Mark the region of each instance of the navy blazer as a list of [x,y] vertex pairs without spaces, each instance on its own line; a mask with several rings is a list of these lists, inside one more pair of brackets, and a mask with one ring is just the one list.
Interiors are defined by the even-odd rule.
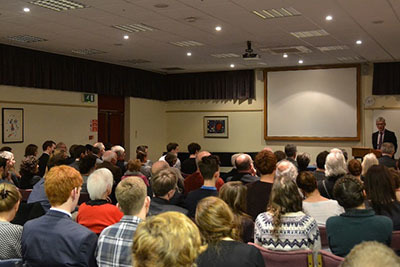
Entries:
[[[397,150],[397,139],[394,132],[390,131],[386,129],[385,130],[384,135],[383,142],[389,142],[393,144],[395,148],[395,153]],[[372,136],[372,140],[373,148],[376,149],[377,149],[377,147],[379,131],[375,132],[374,132]]]
[[97,266],[94,254],[97,244],[97,237],[95,233],[73,221],[68,215],[51,209],[48,213],[41,217],[27,222],[24,226],[22,236],[22,256],[24,261],[27,266],[88,266]]

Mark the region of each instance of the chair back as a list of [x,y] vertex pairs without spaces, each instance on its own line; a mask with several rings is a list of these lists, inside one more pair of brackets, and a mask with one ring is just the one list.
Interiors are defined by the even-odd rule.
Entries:
[[340,257],[326,251],[322,250],[320,250],[317,259],[317,266],[320,267],[339,267],[344,260],[344,258]]
[[31,194],[32,190],[33,189],[19,189],[20,192],[22,197],[21,201],[23,202],[27,202],[28,199],[30,194]]
[[311,250],[305,250],[283,251],[277,251],[266,249],[256,244],[252,243],[247,243],[256,247],[261,253],[264,260],[265,266],[272,267],[294,267],[292,266],[301,267],[313,267],[313,255]]
[[8,259],[6,260],[0,260],[0,267],[21,267],[23,266],[23,262],[22,259]]
[[90,200],[89,193],[85,192],[81,192],[80,195],[80,197],[78,201],[78,205],[79,205],[86,202]]
[[393,231],[392,234],[391,248],[396,251],[400,251],[400,231]]
[[322,249],[330,248],[329,247],[329,245],[327,236],[326,227],[323,227],[322,226],[318,227],[319,229],[321,241],[321,245]]

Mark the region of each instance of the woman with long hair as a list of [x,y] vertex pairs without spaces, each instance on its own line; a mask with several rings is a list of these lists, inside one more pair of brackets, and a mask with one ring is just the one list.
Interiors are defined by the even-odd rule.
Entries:
[[198,257],[197,262],[198,267],[217,267],[221,266],[239,267],[244,266],[248,267],[255,266],[265,266],[264,261],[258,249],[252,246],[239,242],[239,231],[236,224],[234,215],[228,205],[222,200],[216,197],[207,197],[199,201],[196,210],[195,221],[200,230],[203,239],[208,245],[207,250]]
[[255,222],[255,243],[271,250],[289,250],[310,249],[317,250],[321,247],[319,231],[316,220],[302,212],[302,197],[294,180],[286,178],[275,180],[271,193],[271,196],[267,212],[260,213]]
[[239,236],[244,243],[253,242],[254,238],[254,223],[251,217],[246,213],[246,209],[247,187],[243,185],[243,183],[239,181],[234,182],[228,182],[222,186],[219,192],[219,197],[227,203],[231,209],[234,215],[236,225],[238,225],[240,230]]

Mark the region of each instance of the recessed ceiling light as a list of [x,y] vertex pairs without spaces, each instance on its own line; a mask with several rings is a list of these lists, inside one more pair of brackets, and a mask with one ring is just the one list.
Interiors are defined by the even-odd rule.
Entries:
[[84,4],[73,1],[67,0],[35,0],[28,3],[32,4],[45,8],[60,12],[62,11],[79,9],[83,8],[87,8],[89,6],[84,5]]
[[283,56],[283,58],[288,58],[288,54],[284,53]]
[[330,15],[328,15],[328,17],[327,15],[325,19],[328,21],[330,21],[334,18]]
[[234,64],[230,64],[230,68],[234,68],[236,66]]
[[30,9],[28,7],[24,7],[23,10],[25,12],[30,12]]
[[187,52],[187,56],[192,56],[192,53],[191,52]]
[[356,44],[361,45],[362,44],[362,40],[358,40],[357,39]]
[[222,27],[220,26],[216,26],[215,29],[217,31],[221,31],[222,29]]
[[122,37],[126,40],[130,39],[129,38],[129,35],[125,35]]
[[303,64],[303,60],[300,59],[298,62],[299,64]]

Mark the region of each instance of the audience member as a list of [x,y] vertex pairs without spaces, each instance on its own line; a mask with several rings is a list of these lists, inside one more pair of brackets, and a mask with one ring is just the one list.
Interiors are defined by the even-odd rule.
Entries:
[[64,150],[67,154],[68,150],[66,144],[62,142],[58,142],[56,145],[55,149],[57,149]]
[[202,176],[204,180],[204,184],[200,188],[190,192],[185,200],[185,206],[189,211],[189,216],[194,219],[197,204],[200,200],[206,197],[211,196],[218,196],[216,185],[216,181],[219,177],[219,159],[215,156],[210,155],[208,156],[201,157],[201,161],[197,162],[198,167]]
[[208,197],[201,200],[198,204],[196,211],[196,216],[195,221],[199,228],[203,238],[208,244],[207,250],[200,255],[197,260],[197,267],[218,267],[231,266],[235,267],[248,266],[265,266],[264,261],[259,250],[252,246],[240,242],[239,231],[235,222],[235,217],[227,204],[217,197]]
[[138,155],[142,153],[146,154],[146,160],[144,161],[141,160],[144,165],[144,166],[149,167],[151,167],[153,163],[147,158],[149,152],[148,151],[148,146],[146,145],[138,145],[136,149],[137,159],[141,159],[137,157],[139,156]]
[[241,155],[237,157],[235,161],[235,165],[238,173],[230,177],[227,177],[226,181],[240,181],[244,184],[245,184],[253,182],[260,180],[258,176],[256,176],[256,171],[255,171],[252,158],[247,154],[241,154]]
[[125,157],[126,155],[125,150],[122,146],[118,145],[116,145],[111,148],[111,151],[115,152],[117,156],[117,160],[116,165],[121,169],[121,173],[125,173],[126,169],[127,162],[125,161]]
[[313,174],[317,181],[318,182],[323,180],[326,179],[325,172],[325,167],[326,159],[329,153],[328,151],[323,151],[319,153],[316,158],[316,169],[313,173]]
[[3,260],[17,258],[22,258],[21,249],[21,244],[22,226],[10,223],[14,218],[18,210],[20,202],[21,195],[17,188],[13,185],[8,183],[0,183],[0,240],[1,238],[0,247],[0,260]]
[[364,202],[364,189],[361,181],[354,177],[347,175],[337,181],[334,187],[333,192],[335,198],[341,206],[345,208],[345,212],[339,216],[329,217],[326,224],[327,234],[331,251],[338,256],[345,257],[354,246],[364,241],[378,241],[390,246],[393,226],[392,220],[384,216],[375,215],[375,212],[370,208],[366,208]]
[[296,166],[297,169],[298,167],[298,165],[296,161],[297,149],[296,145],[292,144],[287,144],[284,149],[287,157],[286,159]]
[[362,162],[362,170],[361,177],[364,182],[364,178],[369,168],[374,165],[379,165],[379,162],[374,153],[370,153],[366,155],[365,155]]
[[397,201],[400,201],[400,175],[399,171],[396,170],[392,168],[388,170],[390,171],[392,183],[394,186],[395,192]]
[[116,167],[117,159],[117,154],[114,152],[110,150],[107,150],[103,155],[103,163],[97,165],[96,168],[96,169],[105,168],[109,169],[112,172],[115,184],[118,184],[121,179],[122,175],[121,169],[117,166]]
[[51,154],[47,164],[47,170],[49,170],[53,167],[55,166],[66,165],[66,163],[67,155],[65,151],[60,149],[55,149],[52,154]]
[[7,163],[7,159],[0,157],[0,174],[1,174],[0,178],[0,183],[6,183],[15,184],[12,181],[8,172]]
[[[138,177],[128,177],[123,180],[117,185],[116,192],[116,197],[118,202],[117,206],[120,208],[124,215],[118,223],[109,226],[102,231],[99,237],[98,244],[96,251],[96,258],[98,266],[132,266],[132,259],[131,250],[133,241],[132,239],[139,224],[143,220],[145,220],[150,204],[150,198],[147,197],[146,186],[142,179]],[[181,225],[177,225],[177,227],[182,227]],[[179,240],[179,242],[183,242],[183,240]]]
[[50,140],[48,140],[44,142],[42,146],[43,152],[39,159],[39,171],[38,175],[41,177],[43,177],[45,173],[48,161],[56,146],[55,142]]
[[231,209],[234,215],[235,223],[238,227],[240,240],[241,240],[245,243],[252,242],[254,241],[254,223],[251,216],[249,216],[246,212],[247,205],[246,201],[247,195],[247,187],[237,180],[236,182],[229,182],[223,185],[219,193],[219,197],[226,202]]
[[79,172],[80,172],[83,179],[82,192],[88,192],[87,187],[87,183],[89,175],[95,171],[96,167],[96,161],[97,157],[91,154],[83,157],[79,162]]
[[317,250],[321,248],[320,236],[317,222],[311,217],[302,212],[302,200],[297,186],[294,180],[288,177],[284,177],[280,179],[275,179],[272,189],[268,211],[263,213],[259,214],[255,222],[255,243],[271,250],[283,250],[287,251],[292,250],[306,249]]
[[81,160],[87,155],[87,151],[86,147],[82,145],[79,145],[74,148],[73,156],[72,154],[73,158],[74,156],[74,161],[70,164],[68,165],[74,168],[79,171],[79,165]]
[[382,155],[378,160],[379,164],[382,165],[387,166],[385,167],[397,169],[396,162],[396,161],[393,157],[395,152],[395,148],[393,144],[388,142],[386,142],[382,144],[381,149]]
[[132,249],[133,266],[136,267],[150,266],[155,267],[170,267],[175,266],[190,267],[195,266],[194,263],[198,256],[203,250],[200,234],[198,229],[192,221],[184,215],[178,212],[171,211],[150,217],[145,221],[139,225],[134,237]]
[[347,149],[341,148],[340,149],[344,157],[346,163],[347,165],[348,158],[348,154],[346,150]]
[[[147,152],[141,151],[137,151],[136,159],[140,161],[141,166],[140,167],[140,172],[148,178],[148,179],[151,178],[151,169],[152,163],[148,160],[148,156]],[[128,164],[129,166],[129,161]],[[151,164],[148,163],[150,162]]]
[[349,174],[350,174],[357,178],[361,180],[362,166],[360,161],[356,159],[353,159],[348,162],[348,168]]
[[365,189],[366,193],[366,197],[369,201],[376,214],[390,217],[393,223],[393,230],[400,230],[400,202],[397,201],[396,197],[395,190],[392,183],[391,175],[387,167],[383,165],[375,165],[370,167],[365,177],[364,182]]
[[[166,147],[167,151],[167,153],[170,152],[175,154],[178,155],[179,149],[179,145],[176,143],[168,143]],[[179,169],[180,171],[181,167],[181,163],[178,157],[177,160],[177,161],[173,167],[175,167]],[[167,155],[162,155],[164,156],[160,157],[159,161],[165,161],[165,156]]]
[[296,161],[298,165],[298,170],[299,172],[303,171],[307,171],[308,166],[311,160],[310,154],[306,153],[301,153],[297,155],[296,160]]
[[197,155],[200,151],[201,150],[201,146],[199,144],[195,143],[190,143],[188,146],[189,158],[184,161],[183,162],[181,168],[182,173],[186,174],[190,174],[194,173],[197,169],[196,163],[196,159],[195,161]]
[[12,153],[12,148],[8,146],[4,146],[0,148],[0,152],[7,151]]
[[105,147],[103,143],[102,142],[98,142],[94,144],[93,147],[95,147],[99,149],[99,153],[98,155],[101,160],[103,153],[104,155],[105,149]]
[[297,167],[294,164],[287,160],[281,160],[281,161],[277,163],[276,168],[275,175],[275,179],[273,180],[280,180],[285,178],[293,180],[295,183],[298,173]]
[[239,157],[243,153],[236,153],[231,156],[231,165],[234,167],[227,173],[221,174],[221,178],[222,178],[224,182],[228,180],[227,179],[228,177],[232,177],[238,173],[237,168],[235,163],[238,156]]
[[344,156],[340,150],[329,153],[326,159],[325,169],[325,173],[326,179],[318,182],[318,189],[321,195],[326,198],[334,199],[333,188],[337,180],[347,174],[347,167]]
[[247,184],[247,213],[255,220],[258,215],[259,214],[266,211],[270,196],[270,194],[274,180],[275,172],[277,161],[274,153],[267,150],[263,150],[256,155],[255,160],[255,166],[258,172],[261,176],[259,181]]
[[38,155],[38,146],[34,144],[30,144],[26,146],[25,151],[24,157],[31,156],[37,157]]
[[37,175],[38,171],[38,159],[34,158],[36,157],[31,155],[26,157],[22,160],[20,167],[20,172],[21,176],[19,184],[19,188],[24,189],[30,189],[34,188],[32,187],[42,178]]
[[361,267],[359,266],[367,267],[396,266],[400,266],[400,258],[396,255],[394,251],[387,246],[375,241],[366,241],[355,246],[346,257],[342,263],[340,267]]
[[78,171],[68,166],[55,166],[47,173],[45,183],[45,190],[51,205],[50,211],[44,216],[28,221],[24,226],[22,237],[22,250],[23,258],[28,266],[64,266],[67,264],[73,266],[96,266],[94,255],[96,246],[97,236],[90,230],[78,224],[71,219],[71,213],[75,208],[78,202],[80,194],[80,189],[83,181]]
[[308,215],[314,218],[317,222],[318,226],[325,226],[326,222],[329,217],[339,215],[344,212],[344,208],[340,206],[336,200],[329,199],[321,196],[318,190],[317,186],[317,182],[315,178],[311,172],[305,171],[307,172],[300,172],[297,178],[297,184],[300,189],[305,197],[303,201],[303,211]]
[[17,186],[18,188],[20,180],[18,179],[20,178],[19,175],[16,175],[15,170],[15,163],[16,163],[13,152],[7,151],[3,151],[1,152],[0,153],[0,158],[2,158],[6,159],[6,167],[4,168],[4,172],[3,180],[6,180],[11,183]]
[[113,184],[113,177],[111,171],[102,167],[90,174],[87,181],[87,189],[90,199],[87,203],[82,203],[79,207],[78,213],[76,219],[77,222],[91,230],[99,235],[104,228],[120,221],[124,214],[115,206],[108,202],[108,197],[111,193]]
[[168,152],[165,156],[164,160],[167,162],[170,167],[176,166],[174,165],[176,164],[178,157],[177,159],[177,155],[171,152]]
[[278,162],[282,160],[286,159],[286,155],[284,151],[278,150],[274,152],[275,158],[276,156],[277,162]]
[[148,188],[150,186],[149,182],[147,178],[144,174],[140,172],[141,166],[142,166],[140,160],[136,159],[137,160],[129,160],[127,166],[127,170],[124,174],[124,176],[120,179],[123,179],[130,176],[136,176],[142,178]]
[[74,144],[70,146],[69,151],[69,157],[67,157],[66,162],[65,164],[68,165],[72,164],[75,160],[74,155],[74,151],[77,146],[79,145],[76,144]]
[[161,171],[156,175],[152,178],[151,182],[154,196],[150,205],[149,212],[148,216],[156,215],[164,212],[171,211],[175,211],[180,212],[188,216],[188,210],[183,208],[176,205],[171,204],[170,201],[176,193],[178,179],[175,172],[171,169],[167,169]]

